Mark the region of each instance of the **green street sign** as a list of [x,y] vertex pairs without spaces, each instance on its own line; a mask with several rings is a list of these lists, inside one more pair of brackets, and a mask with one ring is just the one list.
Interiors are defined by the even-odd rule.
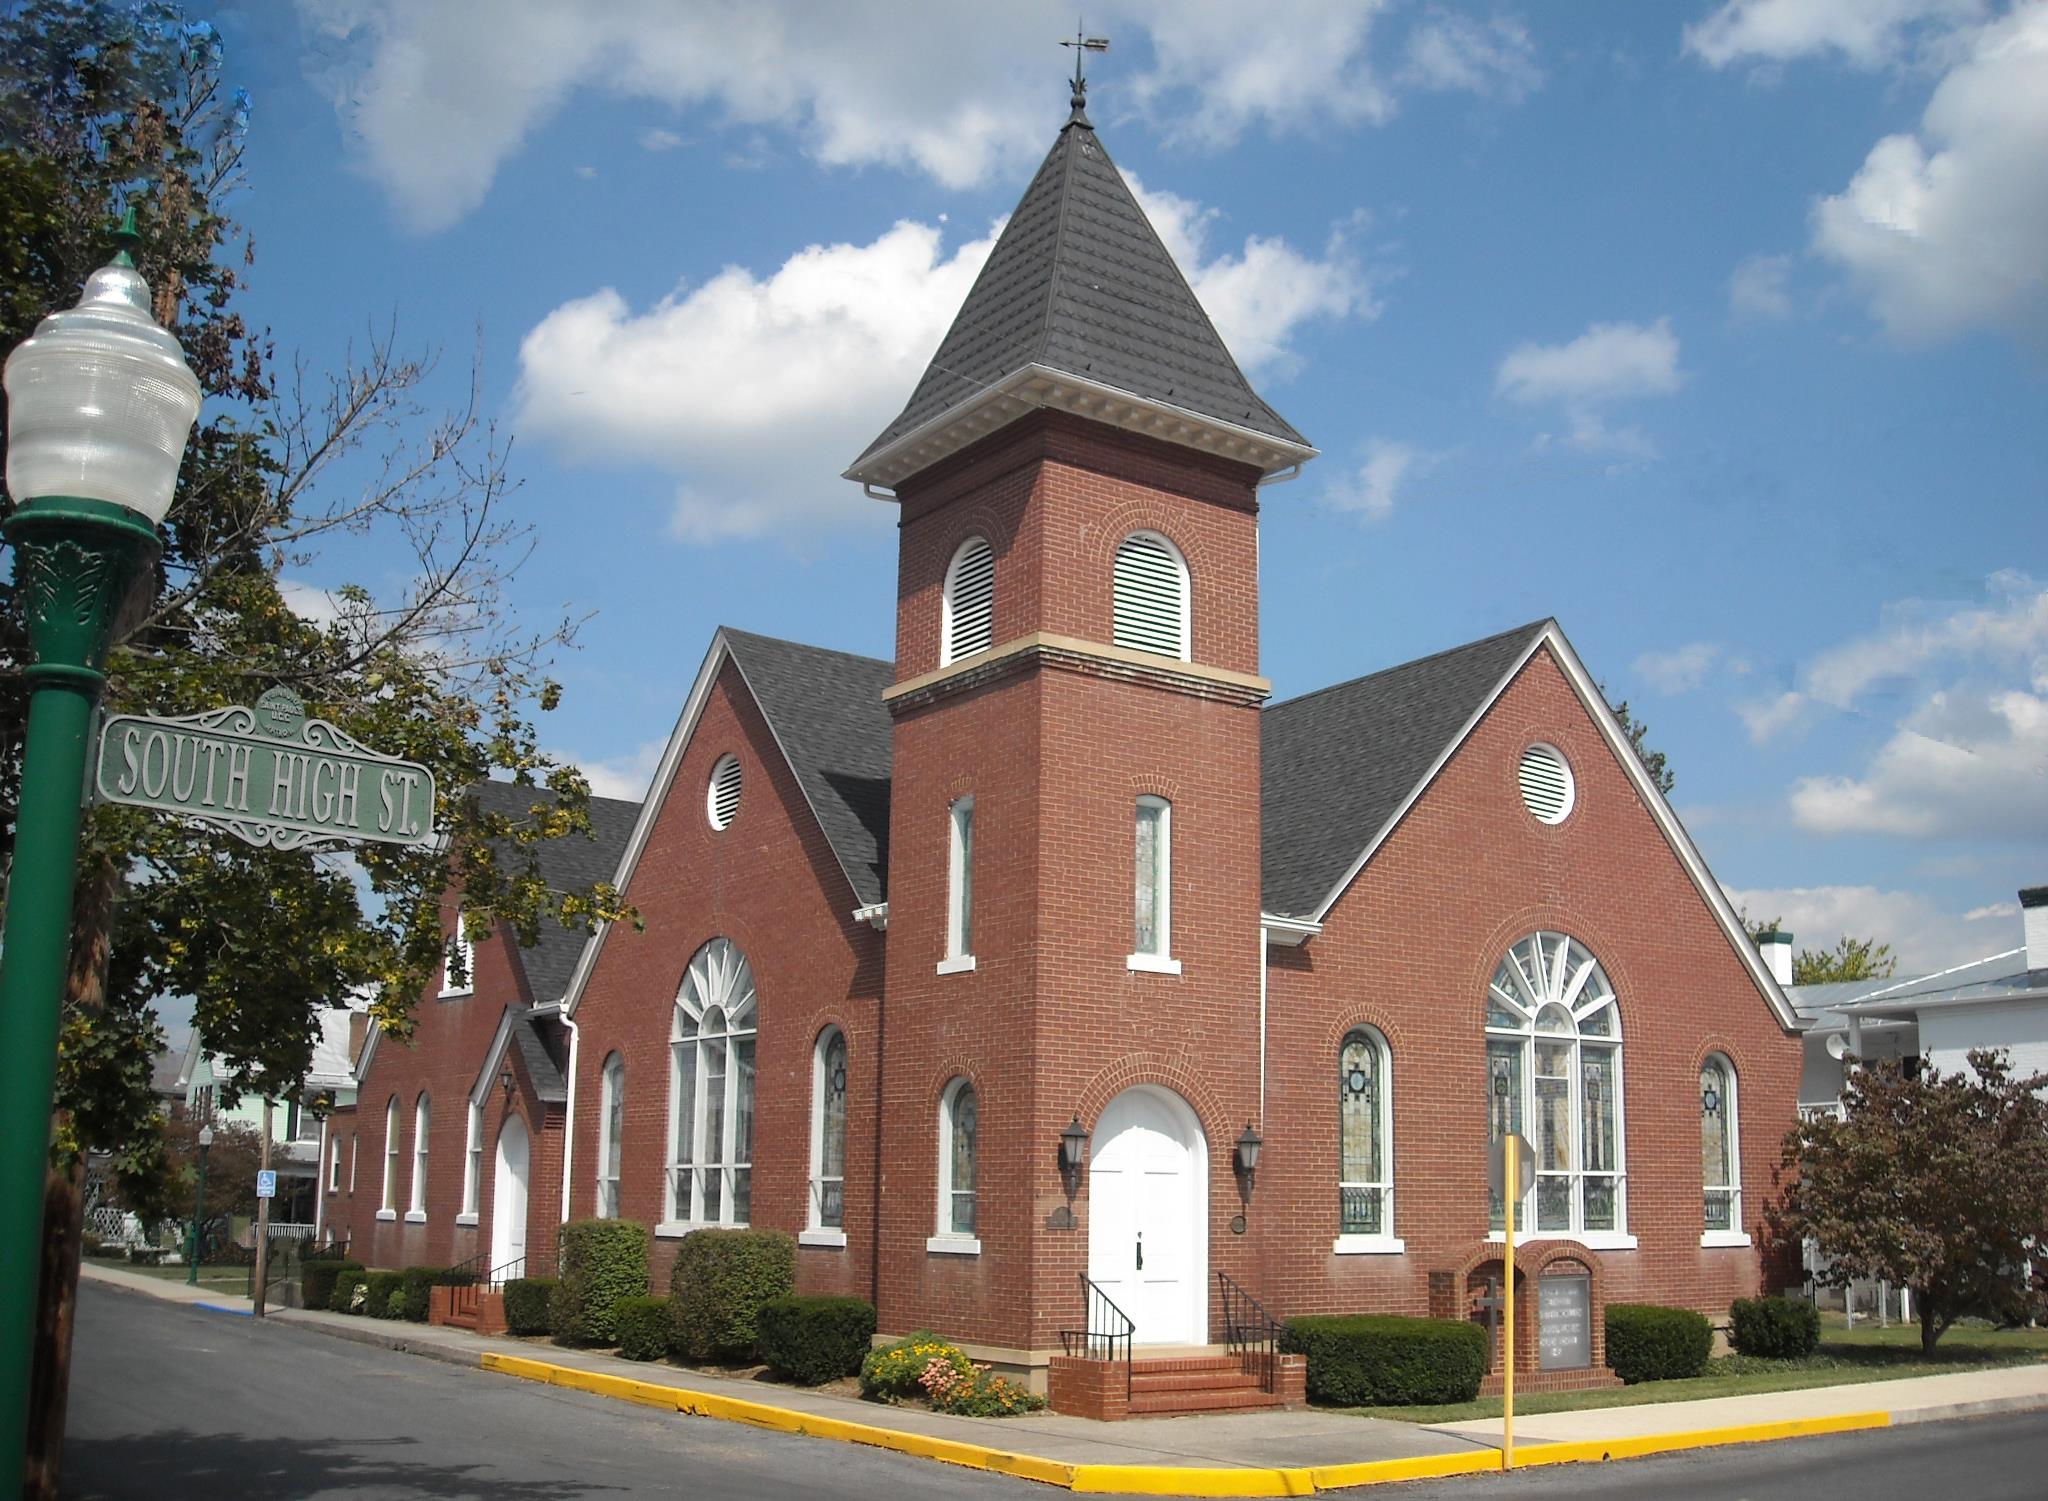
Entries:
[[426,767],[371,751],[325,720],[309,719],[297,695],[281,686],[264,693],[254,708],[234,706],[185,717],[112,716],[103,725],[93,783],[103,801],[155,809],[217,826],[254,845],[286,849],[333,841],[423,845],[434,841],[435,785]]

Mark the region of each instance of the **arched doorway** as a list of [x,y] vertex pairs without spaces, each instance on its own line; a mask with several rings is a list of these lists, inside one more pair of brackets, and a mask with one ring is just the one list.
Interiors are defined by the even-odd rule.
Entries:
[[[492,1241],[491,1266],[494,1271],[524,1258],[526,1249],[530,1144],[528,1131],[521,1117],[509,1115],[502,1126],[497,1145],[492,1213]],[[511,1275],[523,1275],[524,1268],[514,1270]]]
[[1200,1122],[1184,1099],[1164,1087],[1141,1084],[1117,1096],[1104,1109],[1093,1132],[1089,1187],[1089,1276],[1135,1322],[1135,1342],[1143,1344],[1207,1343],[1207,1148]]

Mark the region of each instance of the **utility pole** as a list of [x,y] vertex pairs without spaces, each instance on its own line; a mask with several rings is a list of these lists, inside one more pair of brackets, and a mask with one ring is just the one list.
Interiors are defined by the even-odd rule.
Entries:
[[[254,1272],[253,1309],[256,1317],[264,1317],[268,1267],[269,1227],[271,1197],[258,1197]],[[271,1166],[273,1102],[267,1096],[264,1101],[260,1169],[267,1172]]]

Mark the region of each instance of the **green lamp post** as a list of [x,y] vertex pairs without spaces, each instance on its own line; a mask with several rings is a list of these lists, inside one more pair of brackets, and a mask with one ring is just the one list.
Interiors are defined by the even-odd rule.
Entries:
[[49,316],[7,359],[3,376],[8,405],[7,489],[19,505],[6,525],[34,661],[26,670],[29,698],[15,843],[0,956],[0,1026],[9,1044],[0,1050],[0,1493],[18,1484],[23,1467],[54,1072],[89,739],[116,612],[161,551],[157,529],[169,509],[184,448],[201,403],[201,390],[174,337],[152,319],[149,289],[134,267],[132,210],[119,233],[121,253],[88,280],[78,306]]
[[205,1195],[209,1154],[214,1134],[210,1125],[203,1125],[197,1133],[197,1166],[194,1211],[188,1241],[186,1282],[188,1286],[197,1286],[198,1271],[203,1250],[203,1226],[205,1222]]

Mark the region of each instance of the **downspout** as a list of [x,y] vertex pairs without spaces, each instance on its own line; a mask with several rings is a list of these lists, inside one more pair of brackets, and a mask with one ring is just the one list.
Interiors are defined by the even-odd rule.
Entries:
[[1265,1130],[1266,1114],[1267,1039],[1267,981],[1268,957],[1265,927],[1261,924],[1258,930],[1259,953],[1258,958],[1259,986],[1259,1126],[1261,1131]]
[[577,1093],[580,1031],[565,1008],[560,1014],[560,1018],[570,1037],[563,1137],[563,1161],[559,1221],[566,1224],[570,1217],[573,1158],[573,1124]]

